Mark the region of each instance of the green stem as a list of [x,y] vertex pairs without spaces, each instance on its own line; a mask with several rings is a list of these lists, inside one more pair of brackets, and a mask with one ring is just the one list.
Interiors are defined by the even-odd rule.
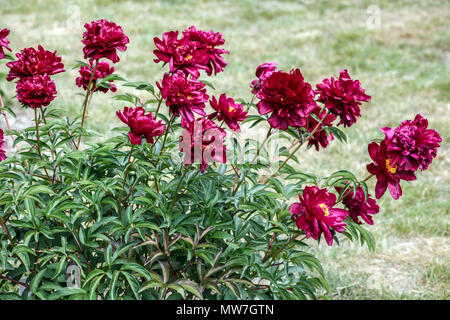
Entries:
[[41,153],[40,144],[39,131],[39,127],[37,117],[37,110],[36,107],[34,110],[35,114],[35,128],[37,140],[37,149],[41,160],[43,160],[42,154]]
[[370,175],[366,177],[366,178],[361,181],[364,182],[365,182],[372,178],[372,177],[375,175],[371,174]]
[[174,120],[175,116],[173,114],[170,120],[164,136],[163,142],[161,147],[160,154],[162,153],[165,146],[166,140],[169,132]]
[[[264,263],[267,259],[271,257],[271,263],[275,260],[276,256],[277,256],[291,243],[299,237],[303,233],[298,233],[297,235],[293,237],[285,244],[278,250],[273,254],[269,254],[262,262]],[[303,241],[306,237],[305,235],[303,238],[298,241]]]
[[[301,147],[306,141],[307,140],[300,142],[298,146],[294,149],[277,170],[274,174],[273,174],[269,177],[273,177],[278,174],[278,173],[284,166],[294,155]],[[313,136],[319,128],[322,123],[322,121],[321,121],[319,122],[318,122],[315,128],[311,131],[310,136]],[[325,119],[329,113],[328,111],[321,120]],[[265,180],[266,179],[262,180],[265,181]]]
[[[265,143],[266,143],[270,136],[272,132],[272,127],[270,127],[265,138],[261,144],[259,145],[255,156],[251,162],[250,165],[250,167],[252,167],[252,163],[257,159]],[[246,172],[244,172],[243,178],[238,182],[235,189],[233,190],[232,195],[233,196],[235,195],[244,181],[246,176]]]
[[[160,157],[162,153],[165,146],[166,141],[168,133],[170,130],[170,129],[175,117],[173,114],[172,116],[166,129],[166,130],[163,141],[160,152]],[[155,169],[156,167],[159,162],[160,158],[159,156],[155,164]]]
[[258,157],[263,147],[269,138],[272,132],[272,127],[270,127],[268,131],[264,140],[263,141],[259,146],[257,150],[257,152],[252,162],[252,163],[256,160],[257,160]]
[[11,243],[12,246],[15,247],[15,244],[10,234],[7,226],[6,223],[0,215],[0,222],[4,231],[8,238]]
[[119,196],[117,200],[117,202],[119,209],[119,215],[121,219],[121,215],[123,207],[121,204],[121,200],[122,196],[123,195],[127,177],[130,167],[131,167],[130,162],[134,148],[135,145],[133,144],[130,150],[130,151],[124,175],[124,177],[122,185],[122,189]]
[[160,100],[159,98],[159,102],[157,108],[155,112],[155,118],[158,113],[163,99],[162,96]]
[[176,197],[177,199],[178,192],[182,182],[184,179],[188,171],[189,171],[190,165],[188,166],[186,166],[185,170],[177,185],[176,189],[174,193],[172,201],[171,206],[168,212],[169,216],[171,214],[175,203],[177,201]]
[[283,167],[294,155],[301,147],[302,147],[303,143],[302,141],[290,154],[281,165],[277,170],[272,176],[276,175]]
[[250,103],[251,104],[248,104],[246,111],[247,112],[248,112],[256,97],[256,94],[254,94]]
[[[45,125],[47,124],[46,117],[45,119],[45,114],[43,109],[42,106],[40,107],[42,119]],[[52,163],[54,160],[55,157],[56,159],[56,153],[53,149],[52,147],[51,151],[52,157]],[[53,137],[53,135],[50,131],[49,134],[52,139]],[[55,179],[55,176],[54,177]]]
[[[35,116],[35,126],[37,142],[37,149],[41,160],[43,160],[43,159],[40,146],[39,128],[37,113],[37,108],[34,108]],[[51,179],[45,167],[43,167],[44,170],[49,181],[53,181],[53,179]]]
[[[95,63],[94,69],[91,75],[86,92],[85,98],[83,104],[83,113],[82,117],[81,128],[83,128],[87,111],[87,110],[89,103],[89,97],[92,93],[91,89],[91,85],[97,69],[99,59],[97,59]],[[77,144],[77,150],[78,150],[80,145],[81,139],[81,133],[80,135]]]

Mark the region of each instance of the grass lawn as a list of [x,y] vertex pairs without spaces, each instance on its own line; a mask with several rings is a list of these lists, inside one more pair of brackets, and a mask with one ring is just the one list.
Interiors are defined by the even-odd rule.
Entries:
[[[72,70],[75,60],[83,59],[81,38],[84,23],[95,19],[106,18],[120,24],[130,39],[128,50],[120,55],[121,61],[114,66],[118,73],[130,81],[159,81],[165,69],[153,62],[154,37],[170,30],[181,30],[192,25],[205,29],[223,32],[230,55],[225,57],[229,64],[223,73],[210,79],[219,90],[235,97],[250,100],[249,82],[253,80],[255,68],[263,62],[278,62],[283,70],[300,67],[307,81],[314,84],[331,75],[338,75],[341,68],[347,68],[352,77],[359,79],[372,97],[371,103],[363,107],[361,120],[346,131],[350,141],[346,144],[335,141],[326,149],[318,153],[314,149],[298,152],[301,170],[322,175],[344,168],[352,171],[361,177],[366,175],[365,164],[369,162],[367,144],[373,138],[382,137],[381,126],[397,126],[402,120],[413,118],[418,112],[429,119],[430,127],[440,132],[443,142],[436,158],[428,170],[418,175],[418,180],[411,183],[402,182],[403,196],[395,202],[387,194],[379,203],[382,211],[375,217],[375,226],[370,227],[377,241],[377,249],[372,253],[365,247],[343,240],[339,246],[328,247],[323,243],[319,245],[310,240],[311,250],[318,254],[326,269],[332,297],[338,299],[448,299],[450,283],[449,193],[450,189],[449,151],[450,87],[449,69],[450,57],[450,0],[434,1],[253,1],[249,0],[193,1],[120,1],[100,0],[94,1],[18,0],[0,0],[1,26],[10,29],[11,46],[15,51],[39,44],[62,55],[67,71],[54,77],[60,92],[53,105],[67,110],[68,115],[79,115],[82,101],[81,90],[73,84],[78,70]],[[113,99],[113,94],[98,94],[94,97],[89,112],[88,127],[106,133],[120,122],[115,117],[115,111],[125,105]],[[379,29],[367,29],[367,8],[373,4],[381,10]],[[32,117],[31,111],[20,111],[18,104],[14,102],[21,119],[15,123],[19,127]],[[9,98],[14,96],[14,84],[1,83]],[[119,93],[130,90],[119,86]],[[0,72],[7,71],[2,64]],[[0,126],[6,128],[2,118]]]

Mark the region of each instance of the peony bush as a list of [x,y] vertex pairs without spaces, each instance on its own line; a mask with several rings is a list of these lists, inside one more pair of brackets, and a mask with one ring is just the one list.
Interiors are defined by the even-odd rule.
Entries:
[[[211,77],[225,71],[227,51],[222,33],[200,30],[193,26],[181,32],[172,30],[155,39],[154,62],[160,63],[167,72],[154,85],[145,81],[127,81],[114,72],[130,41],[120,26],[103,18],[86,24],[82,39],[84,60],[74,63],[80,74],[73,82],[84,93],[79,117],[69,118],[63,110],[51,105],[58,93],[57,78],[65,69],[61,56],[40,46],[23,49],[12,57],[8,29],[0,30],[0,64],[6,61],[7,85],[16,85],[16,99],[34,120],[35,125],[20,132],[9,126],[8,116],[14,116],[10,100],[0,96],[1,107],[7,128],[0,129],[0,297],[4,299],[306,299],[327,298],[327,284],[320,261],[307,250],[323,240],[331,247],[344,238],[375,248],[374,239],[366,226],[375,224],[380,209],[376,201],[388,191],[395,200],[402,196],[401,182],[415,180],[418,170],[426,170],[436,155],[441,138],[420,114],[394,128],[381,128],[381,138],[368,143],[367,177],[359,177],[344,168],[327,176],[320,176],[296,164],[299,149],[314,147],[318,152],[336,140],[347,141],[344,129],[356,124],[371,98],[358,80],[353,79],[344,68],[337,77],[327,78],[315,86],[307,82],[298,67],[289,71],[279,70],[276,63],[262,63],[249,87],[253,97],[250,101],[230,97],[216,89],[205,76]],[[119,85],[130,92],[114,95],[118,105],[111,106],[122,124],[100,140],[97,133],[86,128],[89,108],[95,107],[92,101],[117,92]],[[11,139],[15,150],[5,150],[5,139]],[[375,191],[370,191],[367,181],[376,178]]]

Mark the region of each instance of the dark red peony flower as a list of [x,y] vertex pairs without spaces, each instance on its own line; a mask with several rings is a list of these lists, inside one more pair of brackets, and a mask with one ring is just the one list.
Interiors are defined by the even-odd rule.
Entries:
[[277,63],[272,63],[268,62],[270,63],[264,63],[257,67],[255,74],[257,78],[251,82],[252,93],[255,94],[259,91],[261,84],[261,82],[268,78],[277,68]]
[[6,29],[1,29],[0,32],[0,59],[2,59],[5,57],[4,48],[9,51],[11,51],[10,47],[9,46],[9,41],[7,38],[10,32],[10,30]]
[[164,33],[162,39],[153,38],[157,49],[153,51],[157,58],[153,60],[157,63],[161,61],[165,63],[169,63],[170,72],[175,73],[180,70],[197,79],[200,75],[200,70],[205,70],[208,75],[216,74],[222,71],[226,64],[221,54],[227,54],[230,52],[216,47],[223,45],[225,41],[220,33],[216,33],[212,31],[205,32],[197,29],[192,26],[184,31],[182,37],[178,39],[179,31],[172,31]]
[[332,126],[332,122],[336,119],[336,116],[330,113],[328,115],[326,110],[321,111],[322,107],[321,109],[318,105],[312,112],[309,117],[308,116],[306,128],[310,134],[316,128],[319,123],[315,118],[311,116],[312,113],[317,116],[322,122],[317,129],[313,135],[314,139],[310,138],[308,140],[308,145],[314,145],[317,151],[319,150],[319,144],[323,148],[327,147],[330,141],[334,139],[333,134],[327,132],[323,129],[324,125],[329,127]]
[[314,99],[314,92],[309,83],[305,82],[303,77],[299,69],[293,69],[288,73],[281,71],[274,72],[266,79],[262,83],[257,95],[260,100],[257,105],[260,114],[272,113],[268,121],[271,126],[285,131],[289,126],[296,127],[302,127],[306,126],[306,120],[317,105]]
[[50,79],[49,75],[38,75],[31,77],[22,78],[22,79],[18,81],[16,89],[17,97],[22,104],[31,108],[39,108],[44,106],[48,106],[55,97],[57,92],[54,81]]
[[189,122],[191,122],[195,120],[194,112],[202,116],[207,115],[204,111],[205,105],[209,98],[206,93],[205,84],[193,78],[189,78],[181,72],[179,72],[172,75],[165,73],[160,85],[157,81],[157,85],[161,92],[162,96],[170,110],[175,116],[181,116],[181,123],[183,127]]
[[[358,219],[361,218],[368,224],[373,225],[373,220],[371,216],[379,212],[379,207],[377,204],[375,199],[371,198],[369,193],[368,196],[367,201],[365,201],[364,191],[360,185],[356,192],[355,196],[353,190],[348,190],[346,191],[343,199],[343,203],[349,212],[349,216],[352,218],[355,223],[362,224],[362,222]],[[341,193],[343,187],[335,187],[337,192]]]
[[188,43],[183,43],[178,38],[178,31],[171,31],[163,34],[162,40],[155,37],[154,40],[157,49],[153,51],[157,58],[153,60],[157,63],[161,61],[165,63],[169,63],[169,69],[171,73],[175,73],[180,70],[187,74],[189,74],[196,78],[200,77],[199,69],[199,65],[206,62],[206,57],[203,55]]
[[319,93],[319,101],[324,103],[326,107],[334,114],[338,115],[340,118],[338,125],[342,124],[346,127],[349,127],[357,121],[357,117],[361,117],[360,110],[361,101],[369,102],[371,98],[369,95],[365,94],[365,91],[358,80],[352,80],[348,74],[347,70],[341,70],[338,80],[333,77],[329,79],[324,79],[322,83],[317,85],[316,93]]
[[56,56],[56,51],[52,52],[46,50],[41,46],[39,45],[37,50],[33,48],[26,48],[20,51],[22,52],[16,54],[17,60],[9,62],[6,64],[10,69],[7,80],[11,81],[17,78],[21,79],[27,77],[32,77],[38,75],[53,75],[64,71],[64,65],[61,61],[61,57]]
[[161,120],[157,122],[154,116],[151,112],[145,114],[145,110],[141,107],[131,108],[125,107],[123,111],[117,111],[116,114],[119,119],[123,122],[129,126],[131,131],[128,134],[130,140],[133,145],[140,145],[142,142],[142,135],[148,143],[153,144],[153,137],[159,136],[163,134],[165,130],[165,126]]
[[103,58],[109,59],[114,63],[116,63],[120,60],[116,50],[126,51],[126,46],[129,42],[129,38],[124,33],[121,27],[116,24],[105,19],[102,19],[97,21],[92,21],[91,24],[86,23],[84,26],[86,30],[83,34],[82,43],[85,45],[83,49],[84,59],[89,58],[91,61]]
[[385,135],[385,140],[387,156],[392,159],[392,164],[397,166],[403,170],[416,171],[417,169],[426,170],[437,153],[437,149],[442,139],[437,131],[431,129],[427,129],[428,125],[428,120],[418,113],[413,120],[403,121],[399,127],[392,129],[387,127],[381,128]]
[[377,181],[375,188],[375,195],[378,200],[384,194],[387,188],[388,188],[393,198],[398,199],[402,194],[402,190],[400,184],[400,180],[412,181],[416,179],[414,172],[401,169],[397,164],[393,164],[391,158],[387,156],[385,143],[383,140],[379,145],[375,142],[369,144],[368,148],[369,154],[374,163],[372,163],[367,165],[367,169],[371,174],[376,175]]
[[290,206],[290,212],[293,220],[295,220],[297,227],[305,232],[307,238],[311,237],[317,240],[323,232],[327,243],[327,244],[331,246],[333,242],[333,237],[331,229],[338,232],[343,232],[346,225],[344,220],[349,213],[346,210],[332,207],[336,204],[336,195],[327,191],[326,189],[320,189],[315,186],[310,187],[308,186],[303,189],[303,197],[300,193],[299,196],[300,202],[294,203]]
[[214,119],[217,115],[218,121],[223,121],[234,131],[241,129],[240,128],[239,123],[247,118],[247,113],[241,104],[237,104],[232,98],[227,98],[226,94],[221,94],[218,101],[216,99],[214,96],[210,102],[211,107],[217,111],[208,116],[209,119]]
[[224,145],[224,141],[226,134],[224,130],[216,126],[214,122],[206,118],[201,118],[188,123],[182,134],[179,146],[179,150],[183,152],[185,157],[184,161],[185,165],[191,164],[197,161],[200,161],[200,168],[202,173],[204,172],[211,161],[215,161],[225,163],[226,161],[226,148]]
[[5,145],[4,138],[4,133],[2,129],[0,129],[0,161],[2,161],[6,159]]
[[225,43],[221,33],[217,33],[212,30],[208,31],[197,30],[195,26],[191,26],[191,27],[183,31],[183,35],[182,42],[186,42],[197,51],[201,52],[202,56],[206,57],[205,62],[201,64],[199,68],[206,71],[207,75],[211,76],[213,72],[216,74],[222,71],[227,64],[221,55],[225,54],[229,54],[229,51],[219,48],[217,48]]
[[[157,58],[153,60],[156,63],[160,62],[169,63],[170,71],[175,73],[175,65],[180,66],[185,62],[186,64],[190,64],[189,62],[193,56],[188,59],[184,61],[181,59],[184,55],[183,53],[178,51],[183,48],[181,47],[178,38],[179,32],[177,31],[164,32],[161,39],[154,37],[154,41],[156,48],[153,52]],[[186,55],[187,58],[190,55]]]
[[109,63],[106,61],[102,61],[98,62],[96,69],[94,62],[90,61],[88,66],[83,66],[79,68],[80,77],[76,78],[76,85],[84,88],[82,89],[87,90],[94,68],[96,70],[92,81],[93,84],[92,91],[100,91],[105,93],[109,90],[116,93],[117,89],[116,86],[111,82],[114,80],[109,80],[110,86],[109,88],[102,87],[96,88],[95,84],[98,79],[102,79],[109,75],[113,74],[114,70],[114,67],[110,67]]

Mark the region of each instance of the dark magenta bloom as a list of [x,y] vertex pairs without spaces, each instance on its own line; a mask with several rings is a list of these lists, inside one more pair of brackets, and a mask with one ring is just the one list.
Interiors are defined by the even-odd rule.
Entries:
[[86,30],[83,34],[82,43],[85,45],[83,49],[84,57],[93,60],[104,58],[111,60],[113,63],[117,63],[120,59],[117,53],[117,50],[122,51],[126,51],[127,47],[126,46],[129,42],[129,38],[124,33],[121,27],[116,24],[105,19],[102,19],[97,21],[92,21],[91,24],[86,23],[84,26]]
[[186,166],[198,161],[200,162],[200,167],[202,174],[206,169],[209,163],[215,161],[217,162],[226,163],[226,148],[224,144],[226,133],[224,130],[216,126],[214,122],[206,118],[200,118],[187,124],[185,130],[183,131],[179,145],[179,150],[184,153],[184,162]]
[[161,61],[165,63],[169,63],[169,70],[171,73],[175,73],[179,70],[196,78],[200,77],[199,68],[201,64],[206,62],[206,57],[203,55],[188,43],[182,43],[178,38],[178,31],[171,31],[163,34],[162,39],[154,37],[154,42],[157,48],[153,51],[157,58],[153,60],[157,63]]
[[[327,114],[326,110],[321,111],[322,107],[321,109],[318,105],[312,112],[309,117],[308,116],[306,128],[311,134],[316,128],[316,130],[313,134],[313,139],[308,137],[308,145],[314,145],[317,151],[319,150],[319,146],[326,148],[330,140],[331,142],[334,138],[332,133],[328,133],[323,129],[325,126],[330,127],[336,118],[336,116],[330,113]],[[316,115],[319,119],[323,122],[319,124],[319,122],[315,118],[311,116],[312,114]]]
[[413,120],[403,121],[399,127],[392,129],[387,127],[381,128],[385,135],[386,152],[388,157],[392,159],[392,165],[398,165],[401,170],[417,171],[417,169],[426,170],[434,158],[437,154],[437,150],[442,139],[437,131],[431,129],[427,129],[428,125],[428,120],[418,113]]
[[342,124],[346,127],[349,127],[354,124],[361,115],[359,106],[364,102],[369,102],[371,98],[369,95],[365,94],[365,91],[358,80],[352,80],[348,74],[347,70],[341,70],[338,79],[332,77],[329,79],[324,79],[322,83],[317,85],[316,93],[319,93],[319,101],[325,104],[326,108],[330,110],[334,114],[340,117],[340,121],[338,125]]
[[303,77],[299,69],[293,69],[288,73],[281,71],[274,72],[266,79],[262,81],[260,89],[256,95],[260,100],[257,105],[259,113],[263,115],[271,112],[268,122],[274,128],[285,130],[290,126],[295,127],[302,127],[306,126],[306,121],[309,115],[317,105],[314,99],[314,92],[309,83],[305,82]]
[[211,119],[217,117],[218,121],[224,121],[234,132],[240,129],[239,123],[247,118],[247,113],[241,104],[237,104],[232,98],[227,98],[226,94],[221,94],[218,101],[214,96],[210,102],[211,107],[216,111],[207,117]]
[[195,120],[194,112],[202,116],[207,116],[204,111],[205,105],[209,98],[206,92],[205,84],[194,78],[189,78],[181,72],[179,72],[172,75],[165,73],[160,85],[157,81],[157,85],[161,92],[162,96],[170,110],[175,116],[181,116],[181,123],[183,127],[189,122],[191,122]]
[[142,137],[144,137],[148,143],[153,144],[153,137],[159,136],[163,134],[165,130],[165,126],[161,120],[157,122],[154,116],[151,112],[145,114],[145,110],[141,107],[131,108],[125,107],[123,111],[117,111],[116,114],[119,119],[123,122],[129,126],[131,131],[128,134],[130,141],[133,145],[140,145],[142,142]]
[[80,77],[76,77],[76,85],[83,88],[84,90],[88,89],[89,82],[91,78],[93,70],[95,69],[95,74],[92,79],[93,86],[91,91],[95,92],[96,91],[100,91],[105,93],[109,90],[116,93],[117,89],[116,86],[112,83],[113,79],[108,82],[111,83],[109,88],[101,87],[97,88],[95,84],[98,79],[102,79],[109,75],[113,74],[114,70],[114,67],[111,67],[107,61],[99,61],[96,69],[93,61],[89,61],[89,66],[81,66],[79,70]]
[[312,237],[316,241],[323,232],[326,241],[329,246],[331,246],[333,242],[333,237],[331,229],[338,232],[343,232],[347,223],[343,222],[349,213],[345,209],[334,208],[336,201],[336,195],[330,193],[325,189],[320,189],[315,186],[306,186],[303,191],[303,195],[299,194],[299,198],[300,202],[294,203],[290,206],[290,211],[292,218],[296,223],[297,227],[305,232],[307,238]]
[[216,74],[222,71],[227,64],[221,55],[230,53],[218,47],[225,43],[221,33],[216,33],[212,31],[206,31],[198,30],[193,26],[183,31],[182,38],[178,39],[179,34],[177,30],[164,33],[161,39],[155,37],[154,41],[157,49],[153,51],[157,58],[153,60],[157,63],[162,61],[169,64],[170,73],[174,73],[181,71],[195,78],[200,77],[200,70],[205,70],[208,75]]
[[373,162],[367,165],[367,170],[377,178],[377,182],[375,188],[375,195],[378,200],[384,194],[387,188],[388,188],[393,198],[397,200],[402,194],[402,190],[400,184],[400,180],[412,181],[416,179],[415,175],[413,171],[407,171],[399,168],[397,164],[393,164],[391,158],[387,156],[385,143],[384,141],[379,144],[375,142],[369,144],[368,148],[369,154]]
[[[343,198],[343,203],[348,210],[349,211],[349,215],[356,224],[362,224],[362,222],[358,219],[361,218],[370,225],[373,225],[373,220],[371,215],[377,214],[379,211],[379,207],[377,204],[375,199],[371,198],[369,193],[366,202],[365,199],[364,192],[361,186],[359,186],[356,192],[356,196],[352,190],[347,190]],[[343,187],[335,187],[337,192],[341,193]]]
[[52,52],[46,50],[41,46],[39,45],[37,50],[33,48],[26,48],[20,51],[22,52],[16,54],[17,60],[9,62],[5,65],[10,68],[10,70],[6,80],[11,81],[16,78],[23,79],[21,78],[32,77],[38,75],[53,75],[64,71],[64,65],[61,61],[61,57],[56,56],[56,51]]
[[49,105],[51,101],[55,98],[57,93],[54,81],[50,79],[49,75],[38,75],[31,77],[22,78],[17,84],[16,91],[18,100],[25,106],[32,108],[38,108]]
[[259,91],[261,84],[261,82],[268,78],[272,73],[276,71],[277,67],[277,63],[273,63],[269,62],[270,63],[264,63],[257,67],[255,74],[257,78],[251,82],[252,93],[255,94]]
[[4,138],[4,133],[2,129],[0,129],[0,161],[2,161],[6,159],[5,145]]
[[207,75],[211,76],[213,72],[216,74],[222,71],[227,64],[221,55],[230,53],[228,51],[218,47],[223,45],[225,42],[221,33],[217,33],[212,30],[208,31],[197,30],[195,26],[192,26],[183,31],[183,35],[182,42],[189,43],[191,47],[194,47],[196,51],[199,51],[204,58],[204,63],[201,64],[199,68],[206,71]]
[[11,51],[9,44],[10,43],[7,37],[9,34],[10,32],[11,31],[5,28],[0,30],[0,59],[3,59],[5,56],[4,49]]

